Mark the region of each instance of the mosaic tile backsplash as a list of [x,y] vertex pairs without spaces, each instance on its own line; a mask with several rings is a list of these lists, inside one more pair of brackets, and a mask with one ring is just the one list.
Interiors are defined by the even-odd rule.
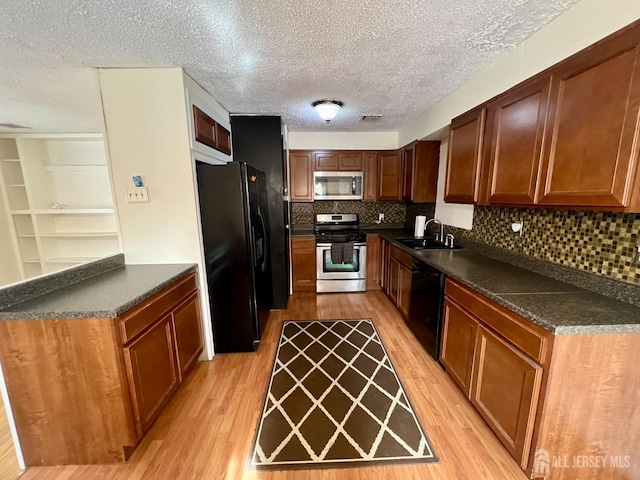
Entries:
[[[564,210],[552,210],[500,207],[478,207],[474,209],[473,229],[469,230],[447,227],[457,238],[466,238],[489,245],[503,248],[569,267],[587,271],[636,285],[640,285],[640,268],[633,265],[635,241],[640,232],[640,215],[619,213]],[[511,229],[511,224],[520,220],[525,221],[522,235],[514,233]]]
[[384,223],[392,223],[401,224],[405,222],[406,214],[406,207],[403,203],[381,202],[339,201],[316,201],[312,203],[291,203],[291,220],[293,225],[313,224],[315,214],[330,213],[358,213],[360,224],[372,223],[378,219],[378,213],[384,213],[385,216]]

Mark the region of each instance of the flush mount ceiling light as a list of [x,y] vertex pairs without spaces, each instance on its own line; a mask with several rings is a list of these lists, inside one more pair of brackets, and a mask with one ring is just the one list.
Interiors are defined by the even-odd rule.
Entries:
[[312,105],[317,112],[320,117],[328,123],[333,119],[334,119],[340,109],[343,105],[343,103],[339,101],[326,99],[313,102]]

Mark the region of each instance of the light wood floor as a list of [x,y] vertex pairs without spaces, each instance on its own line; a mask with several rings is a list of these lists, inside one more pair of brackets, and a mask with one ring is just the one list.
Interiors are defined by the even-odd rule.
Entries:
[[[198,364],[129,461],[124,465],[48,467],[29,468],[22,478],[26,480],[37,479],[155,479],[319,479],[437,479],[526,480],[525,476],[449,377],[423,350],[406,327],[402,318],[381,291],[358,294],[296,294],[291,298],[288,310],[273,312],[258,354],[229,354],[216,356],[212,362]],[[282,322],[289,319],[345,319],[349,318],[372,318],[440,459],[438,464],[383,466],[327,470],[289,471],[249,471],[245,469]]]
[[18,461],[15,448],[11,434],[5,407],[2,399],[0,397],[0,480],[11,480],[17,477],[20,472]]

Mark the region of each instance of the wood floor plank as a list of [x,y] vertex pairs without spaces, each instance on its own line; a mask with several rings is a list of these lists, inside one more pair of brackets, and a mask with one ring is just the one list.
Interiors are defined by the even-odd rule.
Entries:
[[[526,477],[448,375],[421,347],[407,327],[405,321],[380,290],[354,294],[324,294],[302,293],[292,296],[287,311],[273,311],[258,353],[217,355],[212,362],[199,363],[126,464],[99,466],[38,467],[28,469],[22,478],[26,480],[136,480],[140,479],[247,480],[373,480],[380,479],[471,480],[476,479],[525,480]],[[282,324],[284,320],[351,319],[372,318],[416,411],[441,461],[435,464],[376,466],[362,468],[279,471],[247,470],[247,463]]]

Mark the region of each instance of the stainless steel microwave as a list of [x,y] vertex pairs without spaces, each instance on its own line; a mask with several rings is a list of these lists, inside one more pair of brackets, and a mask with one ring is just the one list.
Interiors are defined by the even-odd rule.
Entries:
[[362,200],[363,196],[363,172],[314,172],[314,200]]

